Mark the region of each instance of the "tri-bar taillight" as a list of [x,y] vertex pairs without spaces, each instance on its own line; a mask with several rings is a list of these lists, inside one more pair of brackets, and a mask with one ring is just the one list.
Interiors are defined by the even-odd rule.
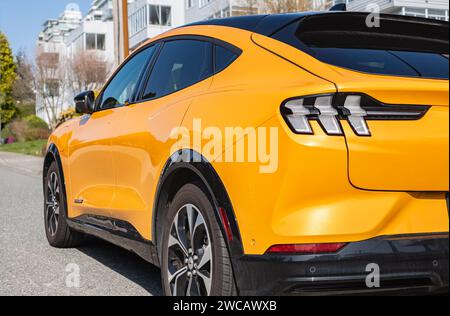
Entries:
[[281,113],[292,131],[298,134],[315,134],[309,121],[313,120],[317,121],[322,128],[328,135],[339,136],[345,135],[340,120],[346,120],[357,136],[372,136],[367,120],[417,120],[423,117],[430,107],[421,105],[398,105],[384,104],[364,94],[346,93],[347,94],[339,93],[337,94],[330,94],[310,96],[289,99],[282,104]]

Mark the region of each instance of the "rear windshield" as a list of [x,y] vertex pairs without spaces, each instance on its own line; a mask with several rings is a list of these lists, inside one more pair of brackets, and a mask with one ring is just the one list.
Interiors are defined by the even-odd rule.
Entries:
[[359,71],[375,74],[404,76],[411,77],[417,77],[449,79],[449,63],[448,59],[442,55],[434,53],[411,52],[405,51],[376,50],[370,49],[353,49],[331,48],[312,48],[317,59],[330,64]]
[[404,17],[383,16],[379,28],[368,28],[366,24],[366,15],[360,15],[356,14],[352,16],[336,14],[338,15],[319,15],[291,24],[271,36],[276,39],[291,45],[311,55],[319,60],[329,64],[357,71],[373,74],[440,79],[449,79],[448,38],[448,23],[434,22]]

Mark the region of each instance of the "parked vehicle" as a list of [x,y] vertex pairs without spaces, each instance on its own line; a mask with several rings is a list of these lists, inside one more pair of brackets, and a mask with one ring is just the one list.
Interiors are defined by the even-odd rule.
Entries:
[[[240,17],[206,21],[175,29],[149,41],[131,55],[115,73],[96,99],[93,92],[85,92],[76,98],[77,112],[85,115],[62,124],[50,137],[44,168],[45,229],[50,245],[57,247],[77,246],[84,234],[97,236],[136,253],[161,268],[164,293],[168,295],[273,295],[391,293],[431,293],[448,292],[449,100],[448,23],[409,17],[381,15],[379,28],[368,28],[366,13],[331,12]],[[240,148],[255,139],[264,145],[263,149],[276,148],[275,160],[259,159],[249,151],[239,159],[235,157]],[[219,144],[215,153],[208,156],[205,148],[214,134],[225,135],[229,127],[253,131]],[[180,139],[172,137],[177,128],[188,138],[198,139],[197,144],[177,145]],[[260,138],[260,132],[274,131],[275,138]],[[369,277],[380,278],[381,284],[367,282]],[[211,127],[205,138],[204,129]]]

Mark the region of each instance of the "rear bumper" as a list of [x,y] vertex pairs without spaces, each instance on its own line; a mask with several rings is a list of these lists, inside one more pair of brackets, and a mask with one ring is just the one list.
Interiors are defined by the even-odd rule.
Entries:
[[[282,295],[323,295],[356,294],[368,295],[377,294],[431,294],[448,293],[449,259],[449,234],[439,234],[398,236],[383,237],[349,244],[336,254],[310,255],[278,255],[244,256],[235,261],[238,288],[241,295],[249,296]],[[366,280],[372,271],[373,263],[379,267],[380,275],[380,287],[369,288],[366,284]]]

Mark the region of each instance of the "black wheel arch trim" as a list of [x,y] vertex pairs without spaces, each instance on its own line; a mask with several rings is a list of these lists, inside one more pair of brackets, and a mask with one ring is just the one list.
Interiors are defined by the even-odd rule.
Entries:
[[42,179],[43,181],[43,185],[44,195],[45,193],[45,187],[46,183],[45,183],[47,175],[48,170],[50,167],[52,162],[55,161],[58,169],[62,186],[63,193],[66,198],[65,201],[66,205],[65,205],[67,210],[67,203],[66,184],[61,160],[59,151],[56,145],[52,143],[52,144],[49,145],[47,152],[44,159]]
[[[153,241],[156,245],[160,245],[161,238],[160,238],[162,227],[160,227],[161,222],[158,217],[160,213],[167,209],[170,197],[167,191],[176,180],[175,176],[181,171],[187,171],[193,173],[202,183],[207,191],[208,197],[213,205],[216,218],[221,228],[225,241],[227,244],[230,256],[233,266],[236,259],[244,255],[243,245],[238,224],[230,198],[222,181],[210,162],[204,156],[193,150],[181,150],[172,155],[165,165],[161,174],[156,193],[156,197],[154,202],[152,224],[152,231]],[[220,208],[224,209],[228,218],[233,238],[229,240],[222,222],[220,214]]]

